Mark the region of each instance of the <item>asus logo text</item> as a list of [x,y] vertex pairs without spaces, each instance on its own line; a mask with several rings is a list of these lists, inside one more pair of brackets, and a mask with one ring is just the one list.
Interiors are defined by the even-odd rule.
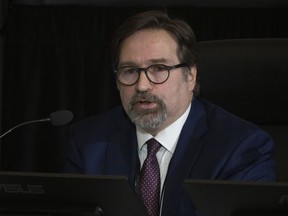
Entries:
[[11,194],[45,194],[45,192],[43,188],[43,185],[32,185],[26,184],[28,185],[18,184],[0,184],[0,192],[3,192]]

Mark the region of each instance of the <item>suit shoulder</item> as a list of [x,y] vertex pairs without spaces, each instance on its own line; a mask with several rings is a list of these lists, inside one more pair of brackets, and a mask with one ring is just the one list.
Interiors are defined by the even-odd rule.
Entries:
[[230,112],[215,104],[211,103],[211,102],[204,99],[200,99],[201,102],[206,112],[207,116],[207,122],[210,128],[216,128],[221,129],[221,127],[227,131],[228,132],[236,131],[234,132],[239,134],[243,133],[241,132],[248,134],[246,133],[251,133],[255,131],[261,131],[262,129],[254,123],[247,120]]
[[206,129],[201,138],[206,144],[208,146],[215,149],[213,146],[217,146],[217,148],[220,152],[225,151],[229,152],[229,148],[231,150],[235,148],[248,149],[252,148],[269,149],[273,149],[274,142],[272,136],[257,125],[233,114],[218,106],[206,100],[201,100],[203,106],[206,114],[204,120],[206,123]]

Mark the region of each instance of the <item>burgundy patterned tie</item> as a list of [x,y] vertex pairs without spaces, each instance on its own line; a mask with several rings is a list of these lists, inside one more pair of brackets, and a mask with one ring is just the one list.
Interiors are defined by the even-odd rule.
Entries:
[[140,189],[143,199],[143,201],[149,215],[150,216],[159,216],[160,206],[160,199],[159,201],[160,193],[160,171],[158,162],[156,157],[156,153],[157,153],[161,146],[161,144],[157,142],[158,141],[153,138],[152,138],[145,143],[147,143],[148,153],[140,173]]

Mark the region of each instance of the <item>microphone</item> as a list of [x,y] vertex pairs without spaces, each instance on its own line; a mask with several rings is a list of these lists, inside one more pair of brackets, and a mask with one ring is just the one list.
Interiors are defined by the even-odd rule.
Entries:
[[59,126],[64,125],[71,121],[73,118],[73,113],[71,111],[67,110],[60,110],[55,112],[54,112],[50,114],[50,118],[48,118],[51,122],[51,124],[55,126]]
[[71,111],[67,110],[58,110],[60,111],[56,111],[50,114],[50,117],[42,119],[34,120],[26,122],[21,123],[15,126],[4,133],[0,136],[0,140],[1,139],[6,135],[11,132],[15,129],[24,125],[41,122],[50,122],[52,125],[57,126],[64,125],[71,121],[73,118],[73,114]]

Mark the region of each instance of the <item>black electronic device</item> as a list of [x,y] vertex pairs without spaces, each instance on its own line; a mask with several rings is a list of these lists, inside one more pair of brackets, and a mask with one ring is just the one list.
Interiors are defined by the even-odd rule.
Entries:
[[79,174],[67,174],[12,172],[0,172],[0,215],[19,215],[23,216],[38,215],[52,216],[56,215],[83,216],[93,215],[98,216],[117,216],[121,215],[130,216],[145,216],[146,214],[143,206],[135,192],[129,184],[126,177],[116,176],[98,176]]
[[184,184],[188,192],[191,199],[199,212],[199,216],[288,216],[288,183],[274,182],[251,182],[235,181],[213,180],[185,180]]

